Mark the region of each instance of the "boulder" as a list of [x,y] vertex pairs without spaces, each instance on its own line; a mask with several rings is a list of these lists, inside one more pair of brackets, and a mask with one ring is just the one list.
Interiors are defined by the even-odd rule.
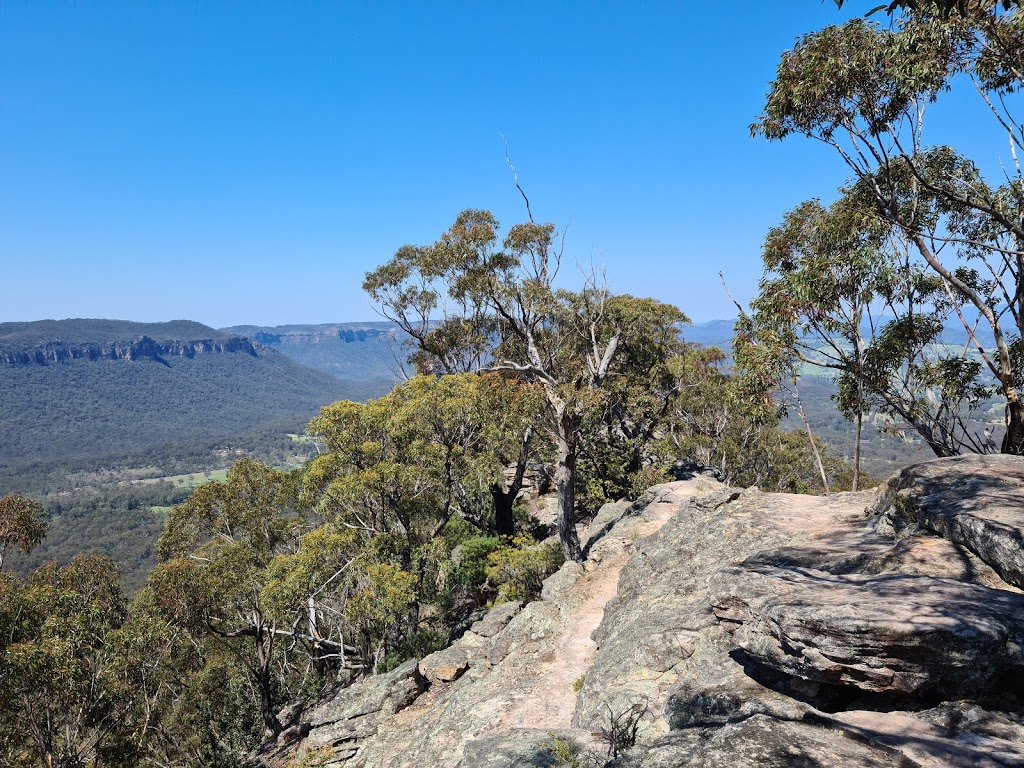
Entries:
[[955,691],[962,695],[984,691],[1000,676],[1024,671],[1021,644],[1024,640],[1024,595],[950,579],[899,574],[875,576],[858,574],[836,575],[819,570],[756,564],[725,568],[710,581],[714,613],[732,635],[734,642],[754,664],[805,680],[852,687],[867,692],[903,695],[934,694]]
[[565,768],[565,763],[560,761],[556,749],[558,741],[565,745],[577,745],[589,739],[591,734],[562,729],[548,731],[535,729],[511,729],[500,733],[471,741],[465,747],[463,764],[475,768]]
[[904,469],[884,486],[871,512],[879,517],[877,525],[897,532],[913,524],[932,531],[965,548],[989,565],[1007,582],[1017,587],[1024,587],[1024,457],[1001,455],[968,455],[920,463]]
[[457,647],[452,647],[430,654],[419,662],[419,672],[431,683],[443,683],[452,682],[456,680],[469,669],[470,665],[469,657],[465,651]]
[[764,715],[754,715],[739,722],[727,724],[717,728],[694,728],[676,732],[636,747],[610,764],[610,768],[827,768],[911,768],[915,765],[890,749],[865,743],[845,737],[840,733],[809,724],[776,720]]
[[367,740],[373,738],[387,719],[412,704],[428,686],[427,680],[419,673],[417,662],[412,660],[387,673],[362,680],[340,690],[302,715],[302,720],[288,729],[273,747],[256,756],[250,763],[259,766],[288,766],[295,756],[327,747],[333,755],[331,765],[340,765],[356,759]]
[[589,525],[583,543],[584,552],[588,552],[598,540],[607,534],[617,522],[630,512],[632,505],[627,499],[604,504],[599,510]]
[[376,732],[376,726],[381,718],[399,711],[410,705],[427,687],[425,678],[421,675],[416,660],[410,660],[388,673],[365,679],[339,691],[336,695],[324,704],[311,711],[307,722],[314,730],[327,725],[351,723],[351,727],[345,732],[353,734],[353,738],[361,738]]
[[470,631],[484,638],[491,638],[500,632],[523,607],[523,603],[518,601],[510,601],[495,606],[471,626]]

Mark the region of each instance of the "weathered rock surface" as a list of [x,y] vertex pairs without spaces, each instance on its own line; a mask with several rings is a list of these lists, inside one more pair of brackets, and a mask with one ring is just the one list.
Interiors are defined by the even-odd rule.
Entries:
[[856,768],[874,766],[1024,766],[1024,596],[1019,588],[1021,528],[1024,524],[1024,458],[964,457],[912,466],[879,490],[820,498],[727,489],[706,476],[656,487],[635,504],[607,506],[584,535],[590,557],[582,564],[568,564],[546,582],[542,601],[497,606],[449,649],[405,666],[382,679],[365,681],[301,717],[289,742],[260,760],[276,767],[312,746],[331,745],[337,766],[462,766],[480,768],[551,765],[550,734],[578,742],[604,762],[611,722],[637,722],[637,743],[608,764],[621,768],[810,766]]
[[716,617],[733,635],[733,641],[754,663],[803,680],[847,686],[865,691],[908,695],[983,692],[999,676],[1024,671],[1020,644],[1024,638],[1024,595],[950,579],[898,574],[868,575],[836,575],[813,569],[796,569],[760,564],[727,568],[710,582]]
[[376,735],[387,718],[407,707],[427,688],[428,683],[420,673],[416,661],[409,661],[384,675],[360,681],[340,691],[332,698],[301,716],[299,722],[286,730],[278,739],[278,747],[266,752],[260,761],[266,764],[287,764],[295,749],[293,742],[300,738],[303,751],[329,747],[337,764],[341,764],[355,756],[367,739]]
[[754,715],[747,719],[715,728],[702,728],[679,731],[636,748],[611,764],[616,768],[772,768],[905,768],[916,765],[897,753],[853,740],[821,727],[805,723],[781,721],[765,715]]
[[881,514],[883,522],[898,532],[909,525],[918,525],[964,547],[990,566],[1006,581],[1018,587],[1024,587],[1024,486],[1024,458],[1004,455],[964,456],[918,464],[904,470],[887,483],[875,511]]
[[431,654],[420,661],[419,666],[420,673],[431,683],[446,682],[452,682],[460,677],[469,667],[469,657],[461,648],[451,647]]

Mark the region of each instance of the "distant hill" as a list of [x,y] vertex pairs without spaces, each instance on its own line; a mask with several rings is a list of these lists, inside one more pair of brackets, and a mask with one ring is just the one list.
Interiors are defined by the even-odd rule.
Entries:
[[713,320],[705,322],[692,324],[683,328],[683,336],[686,341],[698,343],[704,346],[716,346],[729,353],[731,349],[735,320]]
[[401,346],[401,331],[391,322],[364,322],[309,325],[255,326],[244,325],[221,329],[223,333],[250,337],[263,346],[269,347],[304,365],[347,380],[364,382],[379,395],[386,393],[399,378],[399,362],[408,354]]
[[362,382],[343,381],[299,365],[274,349],[192,322],[145,324],[103,320],[69,320],[0,324],[0,466],[128,453],[149,447],[189,443],[240,434],[271,425],[291,425],[297,429],[322,406],[339,399],[362,399],[377,392]]
[[11,566],[22,571],[52,557],[65,562],[79,552],[97,551],[111,556],[118,564],[130,589],[138,585],[155,563],[154,546],[164,521],[153,511],[181,501],[192,486],[204,480],[204,472],[224,468],[241,455],[252,455],[279,465],[300,461],[310,447],[287,436],[300,431],[322,406],[340,399],[366,400],[389,388],[365,379],[347,380],[307,367],[244,334],[220,331],[192,321],[153,323],[76,319],[0,324],[0,495],[16,490],[39,498],[53,517],[47,540],[29,557],[13,556]]
[[[219,329],[225,334],[248,336],[263,346],[268,346],[304,365],[353,381],[361,381],[380,387],[383,395],[399,378],[399,363],[409,352],[403,345],[403,334],[392,322],[353,322],[332,324],[263,326],[242,325]],[[686,326],[683,330],[685,340],[708,346],[718,346],[729,352],[733,333],[734,320],[715,320]]]
[[182,320],[159,323],[143,323],[127,321],[99,319],[66,319],[62,320],[48,320],[0,323],[0,350],[7,348],[21,348],[56,342],[71,345],[79,345],[134,340],[146,336],[158,341],[210,339],[221,339],[229,335],[197,322]]

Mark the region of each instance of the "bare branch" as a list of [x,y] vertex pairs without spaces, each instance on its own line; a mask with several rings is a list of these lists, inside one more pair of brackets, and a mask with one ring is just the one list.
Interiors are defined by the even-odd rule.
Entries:
[[512,171],[516,188],[517,188],[524,200],[530,222],[534,224],[534,220],[529,200],[519,182],[518,175],[516,170],[510,158],[509,147],[508,141],[503,134],[499,133],[505,145],[505,153],[506,161]]

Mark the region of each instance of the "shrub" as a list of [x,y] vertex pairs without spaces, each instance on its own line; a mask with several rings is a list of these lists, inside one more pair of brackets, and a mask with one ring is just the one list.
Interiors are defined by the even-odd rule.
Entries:
[[287,768],[325,768],[335,756],[334,752],[329,746],[325,746],[318,749],[307,751],[300,760],[294,760],[290,761]]
[[556,541],[537,545],[530,537],[517,536],[488,555],[490,565],[487,569],[486,574],[498,588],[498,601],[527,601],[535,599],[540,596],[544,579],[556,571],[564,561],[560,544]]
[[648,700],[646,699],[617,714],[606,704],[608,712],[608,726],[599,730],[598,737],[608,745],[607,756],[613,760],[624,751],[635,746],[640,722],[650,712]]
[[501,546],[500,540],[494,537],[482,536],[478,536],[465,540],[461,545],[461,554],[452,574],[453,582],[471,588],[481,585],[487,577],[487,571],[489,562],[488,557]]
[[543,745],[545,756],[554,768],[585,768],[584,756],[578,744],[572,739],[559,737],[550,733],[548,738]]
[[628,498],[632,500],[636,499],[652,486],[662,484],[668,482],[672,479],[665,470],[659,467],[649,466],[641,469],[635,473],[629,476],[627,494]]
[[438,632],[431,630],[418,630],[404,638],[392,647],[380,666],[380,671],[386,672],[396,668],[406,661],[415,658],[420,659],[435,651],[443,649],[447,645],[446,638]]

